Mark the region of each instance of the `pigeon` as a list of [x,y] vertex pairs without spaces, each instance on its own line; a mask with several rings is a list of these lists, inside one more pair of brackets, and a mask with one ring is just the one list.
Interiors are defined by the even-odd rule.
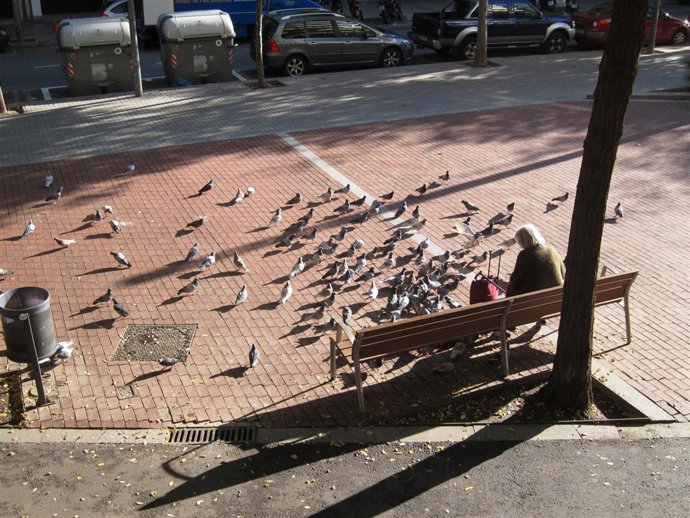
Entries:
[[354,224],[362,224],[369,220],[371,215],[369,211],[365,210],[351,221]]
[[563,195],[555,197],[550,200],[553,202],[558,202],[562,203],[568,200],[569,196],[569,192],[565,192]]
[[515,245],[517,243],[516,242],[515,238],[510,238],[505,240],[498,245],[499,248],[508,249]]
[[133,161],[126,166],[124,173],[125,174],[131,173],[135,171],[136,167],[135,162]]
[[396,211],[394,215],[394,219],[400,218],[406,211],[407,209],[407,202],[403,201],[400,206]]
[[288,280],[281,290],[279,301],[279,305],[284,305],[291,296],[293,291],[292,292],[292,287],[290,281]]
[[100,210],[101,209],[97,209],[95,215],[94,214],[94,219],[97,223],[101,223],[103,219],[103,215]]
[[450,180],[450,174],[448,170],[445,173],[440,176],[439,175],[439,179],[446,181]]
[[364,240],[360,239],[356,239],[352,244],[352,247],[356,250],[360,250],[364,245]]
[[252,186],[248,186],[247,189],[245,196],[246,197],[250,197],[254,195],[255,193],[255,188]]
[[425,183],[420,187],[415,190],[421,195],[424,195],[428,190],[428,185]]
[[382,265],[381,269],[388,269],[394,267],[395,267],[396,261],[393,255],[393,252],[390,252]]
[[326,298],[330,297],[334,292],[334,288],[332,283],[330,282],[320,291],[319,295]]
[[486,237],[490,236],[494,234],[494,224],[492,221],[488,226],[478,233],[482,236]]
[[372,279],[370,288],[369,289],[367,293],[368,296],[373,300],[377,298],[378,294],[378,288],[376,285],[375,281]]
[[490,252],[490,256],[492,259],[497,258],[505,254],[505,249],[501,248],[498,248]]
[[324,280],[330,277],[333,277],[338,271],[340,264],[338,261],[335,261],[327,270],[322,277],[323,281]]
[[512,213],[511,213],[506,216],[499,219],[494,222],[496,224],[507,226],[511,224],[513,219],[514,214]]
[[59,342],[58,347],[57,356],[61,359],[68,359],[71,357],[73,350],[73,341],[68,341],[66,342]]
[[187,224],[187,227],[199,228],[208,220],[208,216],[198,216],[197,219],[196,219],[191,222]]
[[31,234],[34,233],[35,229],[35,225],[32,220],[29,220],[29,221],[25,228],[23,232],[22,237],[26,237]]
[[297,262],[293,267],[289,275],[290,278],[294,278],[296,276],[300,273],[304,271],[305,265],[302,256],[300,256]]
[[103,207],[104,213],[113,215],[113,210],[112,206],[108,205],[104,205]]
[[301,233],[304,229],[306,226],[307,222],[303,220],[299,220],[291,225],[290,226],[286,231],[294,233]]
[[195,293],[198,289],[200,285],[200,282],[198,278],[194,278],[191,282],[187,284],[178,290],[178,295],[190,295]]
[[320,198],[324,200],[324,202],[330,202],[333,198],[334,192],[332,188],[328,187],[327,191],[324,193],[320,195]]
[[401,229],[397,229],[391,237],[385,240],[383,244],[388,244],[395,243],[399,241],[403,238],[403,233]]
[[295,205],[301,203],[303,198],[302,199],[302,195],[299,193],[295,193],[297,194],[286,203],[288,205]]
[[350,203],[350,205],[355,206],[361,207],[365,202],[366,200],[366,195],[365,195],[360,198]]
[[64,188],[63,186],[59,186],[57,190],[46,197],[45,200],[47,202],[51,201],[55,201],[55,202],[59,201],[62,195]]
[[305,314],[302,319],[304,321],[319,321],[323,319],[325,315],[326,306],[322,303],[317,310],[311,313]]
[[429,238],[427,237],[419,243],[415,250],[418,253],[422,252],[427,249],[428,249],[429,245]]
[[246,285],[243,285],[239,292],[237,294],[235,301],[235,306],[237,306],[243,303],[248,297],[248,290]]
[[92,305],[98,305],[104,303],[108,303],[113,300],[114,296],[113,292],[111,288],[108,288],[104,294],[97,298],[93,301]]
[[333,212],[337,212],[341,214],[344,214],[350,211],[350,204],[349,200],[346,199],[344,203],[340,206],[333,210]]
[[392,191],[388,193],[381,196],[380,196],[383,200],[390,201],[394,196],[394,191]]
[[68,247],[74,244],[76,244],[77,241],[73,239],[67,239],[56,237],[54,239],[58,245],[65,247]]
[[335,242],[336,241],[334,237],[330,237],[326,242],[322,242],[317,248],[319,252],[320,251],[324,254],[329,255],[335,252],[335,251],[340,244]]
[[241,189],[238,188],[235,197],[231,200],[231,204],[234,205],[238,204],[243,200],[244,196],[244,194]]
[[344,284],[348,284],[351,283],[354,277],[355,273],[353,269],[347,269],[339,278],[339,280],[343,282]]
[[350,307],[345,305],[342,309],[342,316],[343,322],[348,325],[352,317],[352,311]]
[[335,191],[336,194],[347,194],[349,193],[351,189],[351,186],[352,185],[348,184],[347,185]]
[[342,227],[338,234],[331,235],[331,238],[335,240],[340,241],[344,240],[344,239],[349,232],[349,231],[346,227]]
[[46,175],[44,179],[44,188],[48,188],[52,185],[54,178],[52,174],[50,173]]
[[210,254],[202,258],[202,260],[200,266],[200,270],[205,270],[211,267],[215,264],[216,260],[216,254],[215,250],[212,250]]
[[615,207],[614,209],[615,215],[618,218],[623,218],[623,208],[621,203],[619,201]]
[[461,202],[464,206],[467,211],[471,213],[476,213],[480,211],[480,209],[475,205],[466,200],[462,199]]
[[239,255],[237,251],[235,251],[234,254],[233,259],[233,263],[237,269],[238,270],[240,270],[244,272],[249,272],[249,270],[246,265],[244,261]]
[[334,305],[336,297],[336,293],[334,292],[327,298],[322,302],[326,307],[331,307]]
[[199,195],[203,195],[204,193],[208,192],[213,189],[214,185],[213,180],[209,180],[209,182],[202,187],[198,192]]
[[371,210],[378,214],[380,208],[384,206],[384,202],[382,202],[378,200],[374,200],[371,205]]
[[327,331],[330,331],[336,328],[337,324],[336,320],[332,317],[328,322],[314,326],[314,329],[313,327],[315,333],[323,333]]
[[509,213],[511,213],[514,211],[516,204],[514,201],[507,204],[506,208]]
[[307,213],[301,217],[300,217],[298,221],[304,221],[305,223],[309,223],[314,216],[315,212],[313,207]]
[[354,273],[358,273],[364,270],[364,267],[365,269],[367,263],[366,254],[362,254],[358,259],[353,269]]
[[131,269],[132,265],[122,252],[118,251],[119,252],[110,252],[110,253],[120,265],[126,266]]
[[172,357],[163,357],[158,360],[158,363],[162,366],[167,367],[171,367],[173,366],[180,361],[178,358]]
[[282,209],[278,208],[273,215],[267,226],[270,227],[280,222],[282,218]]
[[129,312],[127,311],[123,305],[114,298],[112,300],[113,304],[113,308],[120,316],[124,318],[129,316]]
[[254,368],[258,365],[260,356],[260,352],[255,343],[253,343],[250,350],[249,355],[249,367],[253,369]]
[[313,229],[302,236],[303,239],[307,240],[312,241],[316,238],[318,231],[318,230],[315,226]]
[[319,264],[323,261],[324,255],[325,255],[323,251],[319,250],[318,250],[313,254],[311,254],[305,262],[305,267],[308,267]]
[[275,246],[276,248],[283,247],[288,247],[288,248],[292,246],[296,240],[296,234],[293,233],[286,236],[281,239]]
[[485,261],[488,257],[490,252],[486,251],[483,253],[478,255],[474,255],[471,259],[470,264],[480,264]]
[[190,262],[196,258],[199,253],[199,245],[198,243],[194,243],[194,244],[189,250],[185,258],[185,262]]
[[14,274],[14,272],[10,270],[2,268],[0,268],[0,277],[9,276]]
[[109,221],[112,231],[116,234],[120,234],[122,230],[120,222],[116,220],[112,219]]

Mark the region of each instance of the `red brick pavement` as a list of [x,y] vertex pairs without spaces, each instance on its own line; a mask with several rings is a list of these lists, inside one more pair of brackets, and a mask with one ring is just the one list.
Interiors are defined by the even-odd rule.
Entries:
[[[318,299],[321,264],[294,279],[295,294],[285,307],[274,307],[284,278],[300,255],[313,250],[312,243],[276,254],[275,240],[334,181],[277,137],[263,137],[1,169],[4,210],[2,214],[1,266],[17,273],[1,285],[2,290],[34,284],[50,290],[58,336],[76,341],[75,355],[51,370],[51,397],[57,403],[28,413],[31,426],[68,427],[142,427],[201,422],[255,421],[273,426],[350,424],[358,419],[348,376],[328,382],[328,343],[299,319]],[[463,210],[459,200],[466,198],[481,206],[481,215],[472,219],[479,226],[511,201],[518,202],[513,228],[494,237],[495,243],[512,235],[515,226],[530,220],[542,228],[548,240],[565,252],[572,201],[544,214],[545,201],[568,190],[574,194],[589,103],[575,103],[470,113],[293,135],[303,144],[370,193],[381,194],[395,188],[400,198],[449,169],[452,177],[418,201],[429,222],[423,232],[443,248],[459,247],[460,241],[447,235]],[[686,205],[689,108],[681,104],[634,102],[631,106],[611,191],[611,206],[621,199],[627,211],[623,221],[606,225],[602,261],[620,270],[638,269],[642,272],[633,291],[633,344],[604,353],[622,342],[624,327],[620,308],[597,309],[596,348],[618,374],[680,420],[689,419],[686,350],[687,327],[683,319],[688,295],[670,290],[689,270],[684,209]],[[476,358],[462,361],[457,372],[442,376],[430,372],[438,356],[391,360],[372,374],[365,393],[374,414],[403,414],[500,381],[498,367],[487,365],[481,347]],[[125,362],[112,360],[127,323],[196,323],[198,327],[188,360],[165,372],[154,362]],[[550,368],[553,334],[512,350],[513,378]],[[196,274],[193,266],[180,262],[193,242],[199,242],[204,254],[217,249],[220,258],[213,268],[200,274],[201,288],[198,294],[178,300],[175,292]],[[320,243],[354,217],[333,217],[334,203],[314,206]],[[388,224],[376,218],[351,233],[343,247],[361,236],[369,248],[391,234]],[[93,225],[84,219],[102,204],[112,205],[117,219],[126,223],[123,234],[112,237],[107,224]],[[357,325],[366,325],[374,304],[362,306],[364,287],[342,292],[334,312],[346,303],[356,308]],[[93,308],[90,303],[110,286],[132,315],[118,320],[110,307]],[[42,179],[48,169],[65,188],[64,199],[53,205],[43,204]],[[300,191],[307,201],[285,211],[282,223],[264,230],[272,211]],[[244,373],[249,346],[255,340],[263,351],[259,368]],[[237,190],[254,185],[257,194],[236,206],[227,206]],[[132,269],[117,268],[108,251],[122,250],[134,264]],[[235,249],[247,260],[251,272],[239,275],[231,264]],[[76,246],[58,250],[51,238],[57,235],[78,239]],[[185,225],[202,213],[210,218],[203,227],[188,234]],[[242,283],[249,286],[249,299],[236,309],[232,303]],[[35,235],[15,240],[30,217],[38,226]],[[191,196],[212,177],[217,187],[202,197]],[[130,159],[138,163],[135,175],[119,176]],[[503,258],[503,276],[512,268],[516,250]],[[466,301],[466,286],[457,297]],[[10,370],[18,367],[2,359]]]

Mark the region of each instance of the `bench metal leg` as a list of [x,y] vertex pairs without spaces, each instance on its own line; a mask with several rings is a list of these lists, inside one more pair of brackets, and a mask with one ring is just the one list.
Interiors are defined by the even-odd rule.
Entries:
[[330,345],[330,381],[334,381],[336,377],[336,357],[337,347],[334,341],[331,338]]
[[629,303],[628,294],[626,293],[624,300],[625,321],[626,325],[626,334],[627,340],[626,345],[630,344],[632,339],[631,328],[630,316]]
[[359,408],[360,413],[365,414],[365,406],[363,394],[363,385],[361,373],[361,368],[360,363],[357,359],[354,364],[355,379],[357,388],[357,393]]
[[501,338],[501,361],[503,372],[503,376],[507,377],[509,373],[509,351],[506,332],[504,328],[500,330]]

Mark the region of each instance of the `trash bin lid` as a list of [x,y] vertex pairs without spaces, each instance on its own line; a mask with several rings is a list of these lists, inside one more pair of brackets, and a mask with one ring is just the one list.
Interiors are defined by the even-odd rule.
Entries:
[[175,13],[162,13],[158,20],[158,32],[162,41],[182,41],[186,39],[207,38],[235,38],[236,34],[229,14],[219,10],[200,10]]
[[129,21],[125,19],[93,17],[66,20],[60,21],[58,32],[58,46],[60,50],[74,50],[85,47],[109,45],[116,46],[129,46],[131,43],[129,25]]

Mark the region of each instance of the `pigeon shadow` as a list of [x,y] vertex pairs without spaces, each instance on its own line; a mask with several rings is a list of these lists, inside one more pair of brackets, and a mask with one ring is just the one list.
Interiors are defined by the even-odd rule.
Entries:
[[265,258],[271,257],[277,255],[278,255],[283,251],[279,249],[275,249],[277,250],[271,250],[266,252],[262,257]]
[[192,271],[185,273],[182,274],[177,277],[179,279],[187,280],[192,278],[198,276],[200,270],[196,269]]
[[215,311],[221,314],[227,313],[228,312],[232,310],[235,306],[234,304],[227,304],[212,309],[212,311]]
[[253,229],[247,232],[248,234],[253,233],[264,231],[270,228],[271,227],[266,226],[262,226]]
[[344,288],[341,287],[341,293],[348,293],[354,291],[355,291],[360,287],[356,284],[352,284]]
[[80,309],[77,313],[74,313],[68,316],[71,318],[77,316],[91,313],[101,308],[102,306],[95,305],[91,305]]
[[132,385],[138,382],[141,382],[153,378],[170,371],[170,367],[166,367],[158,370],[142,374],[137,376],[125,384],[128,385]]
[[26,257],[26,259],[50,255],[54,253],[58,252],[66,248],[67,247],[59,247],[52,249],[48,250]]
[[278,284],[283,284],[292,278],[288,275],[284,275],[284,276],[276,278],[262,285],[266,286]]
[[84,329],[88,330],[103,329],[111,329],[114,327],[114,323],[116,319],[111,317],[112,318],[107,318],[91,322],[78,326],[77,326],[68,330]]
[[316,302],[312,303],[307,303],[302,305],[298,307],[298,311],[302,311],[310,309],[315,309],[321,306],[322,302]]
[[91,223],[97,222],[97,218],[95,214],[88,214],[82,219],[82,223],[85,223],[89,225],[82,225],[82,227],[92,226],[91,225]]
[[184,229],[180,229],[176,232],[175,237],[177,238],[186,236],[194,232],[194,229],[182,228]]
[[605,218],[604,221],[605,224],[617,224],[618,218],[614,217],[609,217],[611,218]]
[[279,306],[279,302],[268,302],[263,304],[262,304],[251,309],[251,311],[264,310],[271,310],[275,309]]
[[311,345],[320,341],[320,337],[318,336],[314,336],[312,337],[302,337],[298,339],[298,347],[303,347]]
[[236,378],[240,378],[244,377],[249,369],[249,367],[243,366],[239,366],[237,367],[233,367],[226,370],[218,373],[211,376],[211,378],[215,378],[223,376],[228,377]]
[[393,365],[384,373],[388,374],[400,369],[404,367],[419,358],[409,353],[405,353],[397,357]]
[[92,227],[95,220],[95,217],[88,222],[81,225],[71,230],[60,233],[60,235],[63,235],[71,233],[78,232],[85,230]]
[[369,303],[369,301],[365,301],[367,302],[361,302],[351,305],[350,308],[351,309],[353,314],[357,313]]
[[232,207],[238,204],[233,200],[229,200],[231,201],[219,203],[215,204],[220,207],[227,208]]
[[202,196],[202,193],[197,193],[199,192],[192,194],[186,197],[186,199],[191,199],[198,198]]
[[444,240],[454,238],[460,235],[460,234],[456,232],[452,232],[450,233],[446,233],[442,236]]
[[289,331],[289,332],[281,336],[280,339],[286,338],[292,336],[300,334],[310,329],[311,325],[309,324],[299,324],[295,326]]
[[20,240],[25,236],[21,235],[19,236],[15,236],[3,239],[5,240],[3,241],[10,241],[15,242]]
[[179,295],[175,295],[161,302],[162,303],[157,306],[158,307],[169,305],[178,302],[184,298],[183,296]]
[[528,343],[533,340],[534,337],[538,335],[542,328],[542,326],[535,324],[519,335],[512,338],[507,342],[510,344],[515,344]]
[[48,206],[52,204],[52,202],[48,201],[44,201],[46,202],[40,202],[32,206],[31,208],[42,208]]
[[323,204],[323,202],[311,201],[306,204],[306,208],[310,209],[313,208],[317,207]]
[[336,219],[341,216],[338,214],[331,214],[324,217],[323,217],[321,221],[328,221]]
[[205,279],[210,279],[221,278],[230,277],[241,276],[242,274],[241,272],[237,271],[227,271],[223,272],[217,272],[207,276],[203,277]]
[[93,270],[81,274],[79,274],[83,276],[90,275],[94,275],[112,272],[121,270],[122,269],[118,266],[115,266],[111,267],[106,267]]
[[552,211],[558,208],[559,206],[555,204],[548,202],[550,203],[547,203],[545,208],[544,213],[547,213]]
[[84,237],[85,240],[104,239],[112,239],[114,234],[110,233],[104,233],[106,232],[102,233],[92,234]]

